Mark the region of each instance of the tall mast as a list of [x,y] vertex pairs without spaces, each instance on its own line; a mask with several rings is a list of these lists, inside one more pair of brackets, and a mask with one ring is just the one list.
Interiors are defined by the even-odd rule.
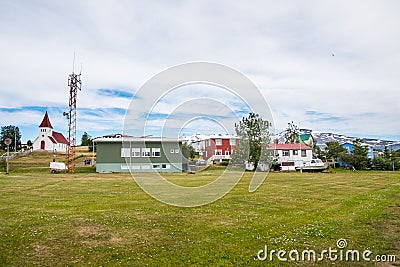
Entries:
[[[69,172],[73,173],[75,172],[76,162],[76,119],[77,91],[81,89],[81,73],[76,74],[73,67],[73,72],[69,75],[68,79],[69,93],[69,108],[68,112],[65,112],[64,115],[67,115],[68,123],[68,138],[69,144],[67,147],[66,160]],[[74,62],[75,60],[75,54],[74,56]]]

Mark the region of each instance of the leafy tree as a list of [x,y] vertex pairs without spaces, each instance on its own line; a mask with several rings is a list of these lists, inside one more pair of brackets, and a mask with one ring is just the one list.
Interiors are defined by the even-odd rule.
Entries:
[[347,152],[340,153],[340,157],[342,161],[343,162],[352,165],[355,169],[359,170],[364,169],[370,166],[370,160],[368,157],[368,147],[363,145],[362,144],[362,140],[357,138],[353,142],[353,150],[351,154],[345,153]]
[[89,133],[85,132],[84,132],[81,138],[81,146],[87,146],[89,145],[91,136],[87,134]]
[[391,154],[390,150],[386,147],[388,146],[385,146],[383,153],[384,158],[390,158]]
[[[11,125],[7,126],[1,127],[0,137],[2,148],[5,150],[7,146],[3,143],[6,138],[10,138],[12,141],[8,148],[11,150],[15,150],[15,142],[17,146],[18,149],[21,145],[21,134],[18,127]],[[16,143],[15,141],[16,138]]]
[[370,160],[368,157],[368,146],[366,146],[362,145],[362,140],[358,138],[353,141],[353,143],[354,149],[352,155],[352,160],[351,164],[353,165],[355,169],[364,169],[370,166]]
[[327,147],[326,148],[326,158],[328,159],[332,159],[336,161],[344,155],[342,154],[347,152],[347,151],[339,142],[335,141],[333,142],[326,142]]
[[236,133],[239,138],[238,145],[234,150],[232,154],[232,160],[234,163],[238,163],[242,164],[246,161],[254,164],[254,171],[260,163],[269,163],[270,157],[268,148],[270,141],[270,137],[269,128],[271,125],[271,123],[267,121],[262,119],[258,114],[253,113],[249,113],[248,117],[243,117],[239,123],[235,123],[235,129]]
[[326,151],[321,150],[321,148],[315,144],[314,143],[313,150],[313,155],[317,158],[322,159],[326,158]]
[[196,153],[195,149],[191,146],[187,146],[188,152],[188,156],[190,160],[194,160],[195,156],[196,158]]
[[89,151],[92,152],[93,150],[93,140],[91,136],[86,132],[84,132],[81,138],[81,146],[88,146]]
[[376,170],[399,170],[400,168],[400,158],[398,155],[398,151],[389,151],[386,146],[382,154],[374,158],[372,162]]
[[340,153],[338,157],[338,161],[339,160],[343,163],[347,165],[352,165],[352,155],[348,153],[348,152],[346,149],[345,151]]
[[383,155],[379,155],[373,159],[373,164],[375,168],[375,169],[380,170],[391,170],[393,168],[392,165],[392,161],[388,158],[387,158]]
[[300,131],[297,125],[294,124],[293,121],[289,123],[288,122],[288,127],[285,131],[284,137],[285,139],[285,143],[288,144],[299,143],[300,141],[299,139]]

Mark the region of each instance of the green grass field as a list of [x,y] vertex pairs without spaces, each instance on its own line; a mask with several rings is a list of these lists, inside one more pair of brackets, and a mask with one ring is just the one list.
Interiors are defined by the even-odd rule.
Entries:
[[[374,172],[302,173],[270,173],[261,187],[254,194],[247,191],[251,175],[247,173],[233,190],[223,198],[211,204],[195,208],[182,208],[165,205],[150,197],[139,188],[129,174],[111,174],[79,173],[75,174],[25,173],[15,171],[7,175],[0,173],[0,266],[69,266],[73,265],[114,266],[254,266],[286,265],[275,257],[273,261],[258,261],[256,255],[266,244],[269,249],[299,250],[311,249],[319,252],[330,247],[336,248],[336,241],[341,238],[347,239],[347,249],[371,250],[374,255],[396,255],[398,267],[400,263],[400,172]],[[166,177],[177,184],[191,186],[211,181],[220,174],[222,170],[216,169],[193,174],[170,174]],[[286,263],[287,266],[297,265],[331,266],[332,262],[327,259],[321,262],[303,261]],[[375,266],[374,262],[355,262],[335,261],[335,266]]]

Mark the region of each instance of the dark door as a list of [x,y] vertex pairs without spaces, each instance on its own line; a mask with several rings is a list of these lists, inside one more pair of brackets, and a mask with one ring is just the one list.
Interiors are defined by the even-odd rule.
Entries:
[[42,140],[41,143],[41,149],[44,150],[45,150],[45,141]]

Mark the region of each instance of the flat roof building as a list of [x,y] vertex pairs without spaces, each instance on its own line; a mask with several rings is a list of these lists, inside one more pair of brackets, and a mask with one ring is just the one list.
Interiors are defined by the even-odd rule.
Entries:
[[96,172],[103,172],[184,172],[188,170],[187,152],[182,145],[182,140],[178,139],[150,137],[143,138],[131,137],[121,137],[113,138],[108,137],[106,138],[98,138],[94,140],[97,154],[96,159]]

